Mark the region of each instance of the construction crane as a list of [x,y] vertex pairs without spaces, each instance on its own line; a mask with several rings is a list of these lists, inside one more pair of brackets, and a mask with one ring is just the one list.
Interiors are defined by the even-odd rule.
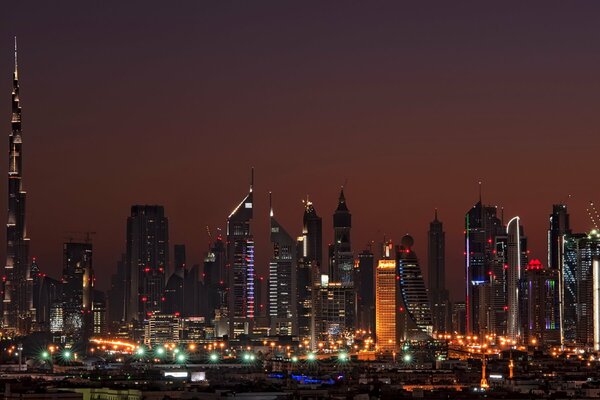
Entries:
[[590,201],[588,208],[586,210],[590,219],[592,223],[592,228],[598,230],[598,223],[600,220],[600,215],[597,210],[593,202],[594,201]]

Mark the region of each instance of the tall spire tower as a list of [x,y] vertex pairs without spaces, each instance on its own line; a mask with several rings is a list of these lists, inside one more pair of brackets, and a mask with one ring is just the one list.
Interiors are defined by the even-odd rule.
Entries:
[[30,331],[33,318],[32,282],[29,267],[29,241],[27,237],[25,220],[26,212],[26,192],[22,190],[22,138],[17,55],[17,42],[15,36],[15,66],[13,76],[12,109],[11,132],[9,136],[8,202],[7,241],[7,256],[4,273],[3,324],[3,329],[14,334],[25,334]]

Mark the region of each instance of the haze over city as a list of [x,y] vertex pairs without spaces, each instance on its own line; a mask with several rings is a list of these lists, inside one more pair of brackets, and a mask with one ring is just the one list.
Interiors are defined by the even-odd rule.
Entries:
[[[349,207],[355,219],[353,246],[358,250],[371,240],[381,241],[384,235],[396,241],[407,231],[415,236],[417,253],[426,263],[426,229],[436,206],[447,230],[448,284],[454,299],[463,296],[463,214],[477,201],[477,181],[483,181],[483,202],[504,207],[506,217],[521,216],[533,256],[544,259],[548,216],[552,202],[568,201],[574,225],[585,231],[591,227],[585,211],[588,201],[600,199],[594,185],[588,185],[597,145],[600,54],[595,2],[571,7],[555,2],[501,5],[474,3],[425,5],[389,3],[368,4],[314,3],[309,7],[277,2],[246,3],[184,2],[166,5],[155,2],[107,2],[94,6],[67,1],[58,3],[12,3],[2,15],[0,71],[5,78],[12,73],[12,36],[19,37],[24,123],[27,134],[25,189],[30,193],[28,227],[33,253],[45,269],[58,274],[61,264],[61,243],[71,236],[67,231],[94,231],[95,260],[99,285],[105,287],[125,244],[125,221],[131,203],[164,204],[170,223],[170,243],[186,243],[189,263],[201,263],[207,245],[205,226],[224,228],[226,217],[247,188],[251,166],[256,168],[256,205],[257,269],[265,271],[268,256],[259,248],[267,239],[267,191],[273,191],[276,213],[293,235],[301,229],[302,199],[308,194],[328,227],[340,186],[345,184]],[[2,79],[0,92],[9,93],[11,81]],[[331,241],[331,229],[325,229],[324,242]]]

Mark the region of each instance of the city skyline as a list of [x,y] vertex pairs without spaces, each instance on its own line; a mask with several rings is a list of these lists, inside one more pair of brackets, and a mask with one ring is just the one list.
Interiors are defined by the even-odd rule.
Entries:
[[[27,235],[32,238],[30,254],[37,257],[41,270],[60,277],[63,242],[68,241],[69,231],[94,231],[94,262],[100,288],[107,289],[109,277],[125,249],[125,223],[132,204],[161,204],[169,218],[171,243],[186,243],[190,265],[202,262],[207,242],[204,226],[225,228],[226,218],[246,189],[250,167],[256,167],[254,228],[257,271],[265,276],[268,263],[268,191],[276,195],[278,220],[294,237],[301,233],[302,199],[308,195],[329,228],[342,184],[354,219],[352,237],[354,253],[362,251],[370,240],[382,241],[385,234],[397,243],[408,231],[414,238],[421,265],[427,265],[427,226],[436,207],[446,232],[447,284],[452,299],[462,299],[464,288],[463,235],[464,213],[477,201],[477,181],[483,181],[483,203],[504,206],[506,217],[518,215],[526,228],[532,257],[545,263],[548,219],[553,204],[567,202],[576,233],[592,229],[585,209],[599,193],[573,170],[588,171],[596,138],[590,134],[600,123],[589,108],[598,94],[586,73],[598,68],[598,60],[584,53],[572,60],[580,76],[561,73],[566,66],[545,46],[535,55],[524,55],[522,75],[509,68],[499,72],[493,64],[501,54],[514,56],[540,38],[530,31],[522,32],[523,46],[480,59],[481,76],[459,73],[472,59],[444,54],[453,75],[424,61],[436,59],[437,50],[420,37],[416,27],[405,27],[423,47],[407,46],[412,59],[397,78],[393,69],[411,57],[394,55],[405,47],[384,34],[393,29],[392,20],[380,17],[383,33],[364,29],[370,42],[380,38],[383,48],[369,49],[354,35],[340,56],[356,64],[350,69],[322,52],[343,43],[342,33],[349,33],[348,23],[340,22],[329,28],[321,18],[318,31],[332,34],[330,43],[320,46],[301,40],[298,54],[276,47],[253,59],[236,40],[260,23],[260,19],[243,24],[226,37],[214,24],[230,14],[217,6],[204,11],[215,20],[200,31],[192,17],[174,20],[180,24],[170,37],[150,34],[155,8],[143,15],[137,30],[126,30],[128,19],[107,13],[81,20],[96,23],[116,22],[115,32],[102,38],[78,24],[68,24],[48,39],[17,17],[2,25],[0,43],[4,56],[0,57],[1,93],[11,93],[12,38],[19,35],[19,81],[26,143],[25,188],[28,193]],[[282,25],[293,18],[288,11],[276,25],[284,39],[270,39],[259,33],[249,34],[245,44],[254,49],[262,39],[274,45],[309,31],[307,20],[295,21],[288,32]],[[209,52],[210,57],[200,57],[185,49],[186,35],[213,33],[233,49],[231,54],[220,54],[207,38],[200,41],[199,53]],[[177,85],[178,108],[169,101],[172,87],[162,59],[139,43],[146,33],[150,44],[167,51]],[[591,28],[582,11],[568,15],[582,19],[581,29],[562,34],[544,32],[544,39],[574,40]],[[116,55],[126,57],[128,65],[91,53],[100,49],[114,49]],[[470,39],[459,50],[464,52],[474,45],[480,56],[485,41]],[[528,171],[508,169],[505,158],[512,157]],[[232,68],[232,57],[244,60],[247,70]],[[379,181],[387,181],[388,196],[377,195]],[[343,157],[329,155],[331,146],[344,146]],[[508,44],[516,37],[500,38],[488,31],[484,36]],[[552,8],[543,21],[556,21],[558,9]],[[508,15],[500,13],[486,21],[507,22]],[[349,18],[357,18],[360,6],[343,12]],[[324,229],[324,247],[332,240],[332,229]],[[523,105],[515,96],[523,91],[530,104]],[[518,89],[524,78],[535,78],[529,87]],[[442,122],[432,125],[426,114],[436,114]],[[269,76],[268,60],[273,60],[277,74]],[[314,56],[307,63],[294,67],[302,56]],[[482,155],[472,152],[483,145],[492,147]],[[568,168],[552,166],[558,158],[568,163]],[[35,13],[27,17],[39,22],[45,18]],[[441,31],[432,30],[431,37],[441,40]],[[235,78],[231,84],[219,86],[226,77]],[[545,106],[562,111],[552,117]],[[456,88],[465,83],[466,99]],[[368,69],[367,78],[360,78],[360,68]],[[427,73],[419,72],[422,65],[432,65]],[[245,145],[229,147],[232,138]],[[226,72],[217,71],[219,65],[231,66]],[[274,158],[260,157],[265,148]],[[82,30],[81,38],[72,37],[77,28]],[[225,160],[228,149],[236,160]],[[283,133],[294,140],[280,142]],[[48,174],[50,164],[60,173]],[[494,165],[485,162],[489,157],[498,160]],[[8,105],[3,120],[10,121]],[[409,15],[420,14],[416,5]],[[232,100],[234,113],[226,112]],[[258,83],[271,79],[266,88]],[[504,144],[495,149],[494,139]],[[370,64],[360,60],[371,55]],[[409,76],[418,83],[409,86]],[[556,142],[567,136],[571,142]],[[381,68],[380,78],[372,75]]]

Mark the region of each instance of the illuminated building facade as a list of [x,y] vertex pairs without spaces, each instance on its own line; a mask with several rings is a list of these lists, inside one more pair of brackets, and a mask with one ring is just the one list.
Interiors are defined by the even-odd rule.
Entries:
[[147,346],[154,347],[169,343],[178,343],[180,336],[180,318],[172,314],[153,313],[145,320],[145,325],[144,344]]
[[254,316],[254,281],[255,277],[254,262],[254,240],[251,231],[251,223],[253,215],[253,177],[249,192],[229,216],[227,222],[227,264],[229,271],[228,305],[229,337],[234,338],[242,334],[252,333]]
[[392,259],[383,259],[378,262],[376,270],[376,277],[375,288],[376,298],[375,302],[376,312],[376,333],[377,345],[380,350],[386,352],[391,352],[395,351],[398,343],[397,330],[397,288],[396,261]]
[[30,276],[29,259],[29,240],[26,229],[26,193],[22,187],[22,144],[21,113],[17,56],[17,46],[15,37],[15,62],[13,76],[12,105],[11,133],[9,135],[8,202],[6,262],[4,270],[3,295],[3,322],[2,326],[5,331],[17,334],[27,334],[31,330],[31,326],[35,319],[35,310],[33,309],[32,280]]
[[161,310],[165,285],[165,279],[169,263],[168,220],[165,216],[163,206],[155,205],[134,205],[131,209],[131,215],[127,220],[127,248],[126,252],[127,270],[126,299],[128,299],[125,315],[127,321],[137,320],[141,322],[153,313]]
[[521,341],[523,334],[522,329],[521,312],[522,314],[520,298],[526,293],[521,292],[522,280],[522,269],[524,266],[522,255],[522,230],[519,217],[514,217],[509,222],[507,226],[507,258],[506,262],[507,284],[507,337],[512,340]]
[[297,301],[298,323],[298,334],[301,340],[310,340],[314,345],[315,339],[315,330],[316,312],[314,295],[315,291],[313,285],[319,281],[322,262],[322,219],[318,215],[312,202],[307,198],[304,202],[303,224],[302,235],[297,238]]
[[492,206],[484,206],[481,199],[465,215],[465,265],[466,287],[466,322],[467,334],[478,334],[487,332],[491,329],[485,317],[491,307],[489,280],[494,274],[495,251],[496,237],[505,234],[502,222],[497,216],[497,208]]
[[315,285],[314,292],[314,303],[316,311],[315,322],[315,331],[314,335],[316,339],[329,340],[336,340],[346,337],[352,337],[355,325],[355,295],[353,286],[340,283],[341,282],[330,282],[328,275],[321,275],[320,281]]
[[451,330],[450,314],[449,293],[446,287],[445,278],[445,235],[442,222],[438,220],[438,214],[436,208],[434,219],[430,224],[428,234],[428,292],[430,297],[432,312],[433,331],[441,333],[448,332]]
[[553,303],[558,291],[558,270],[545,268],[538,259],[532,259],[527,265],[525,272],[527,283],[526,291],[528,320],[523,335],[524,342],[531,343],[535,340],[540,343],[557,343],[559,339],[558,328],[554,323],[556,319],[554,314],[556,310]]
[[351,247],[351,214],[348,210],[343,189],[343,187],[339,194],[338,206],[333,216],[334,238],[333,244],[329,247],[330,255],[330,276],[333,281],[342,283],[348,285],[353,283],[353,275],[354,259]]
[[560,343],[565,344],[565,329],[571,331],[572,329],[565,324],[565,307],[569,308],[572,306],[564,302],[569,298],[573,299],[571,294],[565,292],[569,290],[565,287],[565,282],[572,280],[572,275],[566,276],[572,271],[565,271],[565,241],[567,236],[571,235],[570,220],[566,204],[555,204],[549,218],[548,243],[548,267],[549,269],[558,271],[558,289],[556,299],[553,300],[553,305],[556,310],[555,314],[556,318],[552,325],[559,326]]
[[429,299],[416,253],[411,249],[414,244],[414,240],[410,235],[406,235],[401,239],[401,243],[396,250],[396,262],[398,271],[399,281],[400,314],[401,320],[399,324],[400,340],[417,340],[430,338],[433,332],[433,327]]
[[297,316],[297,297],[296,244],[294,240],[275,218],[272,206],[270,212],[270,229],[271,257],[269,267],[269,299],[270,335],[298,335]]

